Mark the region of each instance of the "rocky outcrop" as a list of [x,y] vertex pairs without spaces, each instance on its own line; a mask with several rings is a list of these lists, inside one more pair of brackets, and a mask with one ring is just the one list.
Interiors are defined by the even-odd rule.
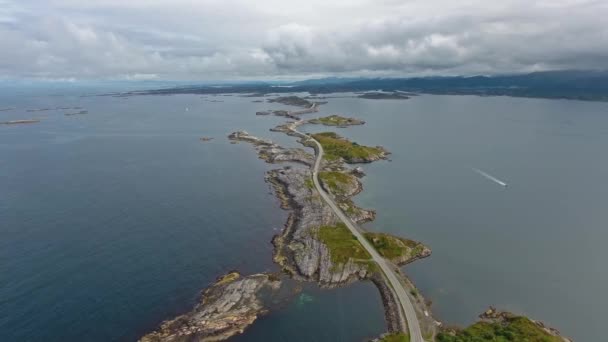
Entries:
[[[491,306],[485,312],[479,315],[480,321],[491,323],[499,323],[503,325],[507,325],[514,319],[522,317],[509,312],[504,311],[500,311],[495,308]],[[548,326],[540,321],[528,319],[540,329],[551,336],[556,337],[566,342],[572,342],[572,340],[568,338],[562,336],[560,332],[556,329]]]
[[15,120],[0,122],[0,124],[9,125],[26,124],[37,123],[41,121],[37,119],[27,119],[25,120]]
[[407,94],[399,92],[366,92],[368,93],[361,94],[356,97],[366,99],[383,100],[387,100],[385,99],[394,100],[406,100],[410,98],[409,94]]
[[325,153],[324,158],[327,161],[337,162],[341,164],[342,162],[350,164],[369,163],[380,160],[387,159],[390,154],[386,149],[381,146],[374,146],[376,147],[360,145],[345,138],[333,132],[322,132],[310,135],[322,145]]
[[233,141],[242,141],[250,143],[256,146],[257,151],[260,158],[270,163],[287,162],[295,162],[310,166],[314,164],[314,156],[302,149],[296,148],[287,149],[280,146],[267,139],[262,139],[251,135],[245,131],[237,131],[229,135],[228,138]]
[[311,124],[321,124],[327,126],[335,126],[341,128],[356,125],[361,125],[365,124],[365,121],[353,118],[344,117],[339,115],[331,115],[331,116],[313,119],[306,121]]
[[267,101],[271,103],[275,103],[274,102],[283,104],[288,105],[304,107],[310,107],[314,104],[313,103],[307,100],[297,96],[282,96],[284,97],[279,97],[272,99],[268,99]]
[[341,285],[368,276],[368,265],[350,260],[345,263],[337,264],[332,261],[330,252],[327,246],[316,238],[316,230],[323,226],[333,226],[338,223],[338,219],[330,208],[322,199],[313,184],[310,166],[314,164],[314,157],[300,148],[284,148],[267,140],[252,136],[242,130],[229,135],[229,139],[252,143],[256,148],[260,157],[270,163],[285,162],[295,162],[306,165],[306,167],[287,166],[281,169],[272,170],[267,173],[266,179],[274,188],[282,202],[282,207],[292,211],[283,231],[273,239],[275,261],[279,264],[296,279],[312,281],[328,287]]
[[342,167],[343,163],[335,161],[331,163],[324,163],[325,168],[333,170],[321,172],[319,175],[322,187],[330,195],[345,214],[352,220],[358,223],[370,222],[374,220],[376,215],[375,211],[361,208],[354,204],[351,198],[361,192],[363,188],[360,180]]
[[366,175],[363,169],[364,168],[359,167],[355,167],[357,168],[352,169],[350,173],[359,178],[361,178],[365,176]]
[[300,112],[294,112],[283,110],[267,110],[265,111],[260,111],[256,112],[256,115],[261,116],[276,115],[274,116],[284,117],[296,120],[300,119],[297,115],[297,114],[301,114],[301,110]]
[[88,114],[88,111],[86,110],[81,110],[77,112],[72,112],[66,113],[63,115],[67,116],[84,115]]
[[219,341],[224,340],[234,335],[241,333],[261,315],[267,312],[267,306],[261,295],[263,291],[265,296],[277,294],[282,284],[281,280],[277,276],[268,274],[259,274],[243,277],[236,272],[232,272],[220,278],[212,285],[204,291],[198,305],[190,312],[162,323],[159,329],[141,338],[139,342],[166,342]]
[[363,233],[366,238],[376,249],[381,255],[395,264],[401,266],[412,262],[416,260],[430,256],[431,252],[430,248],[419,242],[412,240],[399,237],[384,233],[370,232]]
[[339,221],[332,210],[323,201],[318,193],[311,184],[311,171],[308,169],[295,167],[269,171],[267,179],[274,187],[282,201],[285,208],[292,210],[290,216],[283,232],[274,238],[275,252],[274,259],[296,279],[315,281],[324,286],[330,287],[344,284],[359,279],[365,278],[369,273],[367,265],[355,262],[351,260],[344,264],[336,264],[332,262],[330,252],[326,246],[316,238],[315,230],[322,226],[333,226]]
[[235,141],[241,141],[248,142],[254,145],[255,146],[270,146],[274,145],[274,143],[268,139],[264,139],[256,137],[251,135],[247,132],[243,130],[239,131],[237,131],[230,134],[228,136],[229,139]]

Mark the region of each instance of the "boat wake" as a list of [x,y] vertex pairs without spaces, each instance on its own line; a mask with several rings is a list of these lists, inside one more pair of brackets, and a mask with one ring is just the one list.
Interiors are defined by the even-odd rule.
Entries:
[[504,187],[507,187],[507,183],[506,183],[487,173],[481,170],[476,168],[472,168],[472,170],[484,177]]

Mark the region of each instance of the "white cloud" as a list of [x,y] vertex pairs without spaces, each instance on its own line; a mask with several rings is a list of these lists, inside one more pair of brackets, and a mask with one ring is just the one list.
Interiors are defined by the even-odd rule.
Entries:
[[515,72],[555,68],[608,69],[608,5],[605,1],[565,0],[507,0],[499,2],[476,0],[459,1],[437,0],[354,0],[293,2],[274,0],[255,1],[231,0],[101,0],[93,2],[72,0],[28,0],[14,1],[0,0],[0,78],[38,77],[43,78],[122,78],[201,79],[293,77],[324,74],[363,75],[464,74]]

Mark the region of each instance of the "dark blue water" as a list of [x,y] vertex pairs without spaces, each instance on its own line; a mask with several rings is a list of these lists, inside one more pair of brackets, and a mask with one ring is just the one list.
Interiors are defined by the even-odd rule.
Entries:
[[[16,110],[0,112],[0,121],[40,117],[42,123],[0,127],[0,341],[131,341],[166,319],[192,308],[201,290],[221,273],[235,268],[247,273],[276,269],[271,260],[270,240],[287,218],[262,177],[270,166],[261,162],[248,144],[230,145],[224,136],[238,128],[295,147],[292,138],[267,131],[282,119],[256,116],[255,111],[281,106],[253,103],[251,98],[182,96],[116,98],[110,97],[82,97],[73,89],[5,90],[0,97],[0,108],[16,106]],[[356,198],[360,205],[378,210],[378,218],[368,228],[422,240],[434,250],[432,257],[404,268],[425,295],[433,300],[434,314],[451,324],[468,324],[490,304],[542,319],[579,341],[601,341],[600,323],[608,303],[602,291],[608,287],[608,275],[605,271],[608,207],[608,161],[604,151],[608,143],[608,104],[572,101],[458,96],[420,96],[407,101],[381,101],[357,99],[331,99],[320,114],[342,113],[367,120],[367,125],[338,131],[364,144],[383,145],[393,152],[392,161],[365,165],[364,192]],[[357,341],[380,333],[385,328],[377,290],[367,282],[347,289],[328,291],[308,287],[304,292],[307,296],[262,319],[237,340]],[[25,112],[28,108],[82,105],[89,115],[65,117],[63,111]],[[506,189],[472,171],[477,167],[510,184]],[[201,136],[215,137],[210,143],[199,142]]]
[[375,286],[370,282],[363,282],[350,285],[344,288],[330,290],[317,288],[313,285],[304,284],[304,291],[298,295],[285,307],[275,311],[271,311],[268,316],[264,316],[243,334],[232,339],[239,342],[256,341],[335,341],[339,342],[362,341],[368,341],[376,337],[385,331],[384,312],[380,295]]
[[[42,90],[3,94],[0,107],[18,107],[13,111],[0,112],[0,121],[39,117],[40,124],[0,126],[0,341],[133,341],[165,319],[191,309],[196,302],[200,291],[222,273],[235,268],[246,274],[277,269],[271,259],[271,238],[284,224],[286,217],[263,177],[269,166],[259,159],[249,144],[230,145],[225,135],[237,129],[246,129],[251,133],[294,145],[293,140],[281,134],[272,133],[267,130],[282,121],[278,118],[254,116],[256,110],[267,109],[270,105],[253,103],[250,98],[216,97],[226,102],[214,103],[195,96],[135,97],[127,99],[108,97],[46,96]],[[358,340],[380,333],[384,328],[381,304],[374,286],[360,286],[346,292],[320,291],[319,299],[307,304],[305,309],[293,308],[289,317],[308,316],[309,310],[324,311],[330,315],[343,313],[345,304],[363,296],[373,298],[368,302],[374,314],[362,328],[346,328],[349,320],[334,321],[319,338],[326,340]],[[25,112],[31,108],[80,106],[89,111],[88,115],[64,116],[65,111]],[[198,141],[201,136],[214,137],[211,142]],[[326,322],[325,318],[318,315],[311,319]]]

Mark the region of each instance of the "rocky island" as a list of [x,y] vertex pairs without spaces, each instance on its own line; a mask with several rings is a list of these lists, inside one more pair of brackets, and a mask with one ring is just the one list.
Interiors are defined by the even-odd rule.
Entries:
[[539,321],[535,321],[523,316],[519,316],[508,312],[502,312],[492,307],[479,316],[481,320],[465,329],[451,328],[447,328],[437,335],[437,341],[442,342],[495,341],[515,341],[548,342],[572,342],[571,340],[563,336],[555,329],[548,327],[543,323]]
[[77,112],[69,112],[64,114],[65,116],[69,116],[82,115],[88,114],[88,111],[86,110],[81,110]]
[[380,146],[372,147],[360,145],[344,138],[333,132],[324,132],[310,135],[314,138],[322,145],[326,153],[325,158],[329,161],[343,161],[350,164],[359,163],[368,163],[387,158],[390,153]]
[[406,100],[410,98],[408,95],[400,92],[368,92],[357,96],[358,98],[369,99],[377,100],[381,99],[400,100]]
[[308,120],[308,123],[313,124],[321,124],[326,126],[330,126],[345,127],[355,125],[362,125],[366,122],[354,118],[350,118],[344,117],[337,115],[331,115],[331,116],[312,119]]
[[15,120],[0,122],[0,124],[9,125],[26,124],[37,123],[41,121],[37,119],[25,119],[23,120]]
[[270,103],[280,103],[286,105],[296,106],[303,107],[311,107],[313,104],[313,102],[309,101],[298,96],[281,96],[283,97],[279,97],[272,99],[271,99],[266,100]]
[[219,278],[203,292],[199,304],[190,312],[163,323],[158,330],[146,335],[139,340],[143,342],[178,342],[201,341],[222,341],[236,334],[241,333],[260,316],[268,312],[268,302],[286,294],[280,292],[283,283],[279,276],[271,274],[256,274],[244,277],[237,272],[231,272]]

